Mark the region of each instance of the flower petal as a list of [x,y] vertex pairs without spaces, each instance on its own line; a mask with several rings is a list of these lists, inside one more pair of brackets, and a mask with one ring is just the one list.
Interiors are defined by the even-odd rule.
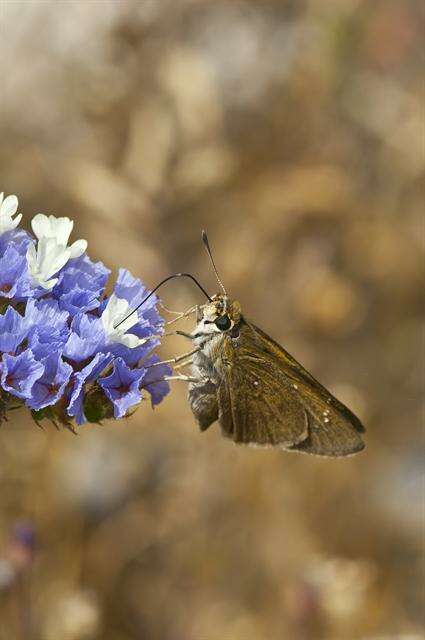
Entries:
[[36,361],[31,351],[28,349],[17,356],[13,356],[6,354],[3,355],[1,381],[4,390],[19,398],[27,399],[31,397],[31,392],[34,384],[42,375],[44,371],[44,366],[40,362]]
[[115,361],[112,373],[106,377],[100,378],[99,383],[108,399],[113,403],[114,409],[114,417],[117,419],[123,417],[131,407],[140,403],[141,399],[141,394],[139,388],[140,383],[145,373],[145,368],[130,369],[122,358],[118,357]]
[[87,248],[87,241],[83,239],[81,239],[76,241],[69,247],[71,254],[71,258],[74,259],[79,257],[83,254],[84,254]]
[[13,223],[14,221],[14,226],[11,228],[16,228],[19,224],[22,218],[22,214],[19,214],[14,218]]
[[49,236],[50,229],[50,225],[49,218],[45,215],[40,213],[34,216],[31,222],[31,226],[34,233],[38,240],[39,239]]
[[118,336],[112,340],[114,341],[112,342],[117,342],[122,344],[130,348],[134,348],[140,345],[143,341],[140,340],[137,336],[130,334],[124,334],[126,335]]
[[37,282],[39,286],[46,290],[50,290],[54,288],[58,281],[58,278],[53,278],[49,280],[45,280],[39,279]]
[[0,210],[0,215],[4,216],[8,216],[12,217],[16,213],[18,206],[18,198],[14,195],[8,195],[4,200],[1,205]]
[[32,243],[28,245],[27,252],[27,259],[29,267],[31,271],[36,267],[37,258],[37,254],[35,245]]
[[51,215],[49,218],[50,224],[50,237],[54,237],[58,243],[62,245],[67,246],[69,239],[71,233],[73,228],[74,222],[67,217],[63,217],[57,218]]

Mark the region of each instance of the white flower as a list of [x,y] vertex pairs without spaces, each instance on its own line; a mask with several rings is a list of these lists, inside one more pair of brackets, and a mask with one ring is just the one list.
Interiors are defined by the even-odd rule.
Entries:
[[[34,233],[38,240],[47,239],[55,239],[57,244],[61,246],[65,249],[67,247],[70,235],[74,225],[73,221],[66,217],[57,218],[53,215],[47,216],[43,214],[37,214],[32,220],[31,225]],[[76,258],[82,255],[87,249],[87,240],[76,240],[69,248],[70,252],[70,258]]]
[[17,227],[20,222],[22,218],[22,214],[18,214],[13,220],[13,216],[16,214],[18,207],[18,198],[14,195],[10,195],[3,199],[4,196],[3,191],[0,195],[0,236],[4,233]]
[[29,246],[27,252],[27,260],[30,274],[35,284],[47,290],[53,289],[59,278],[52,278],[68,261],[71,257],[71,249],[57,243],[56,238],[41,238],[38,243],[37,248],[32,242]]
[[122,320],[131,313],[130,305],[127,300],[119,298],[114,294],[112,294],[102,314],[101,319],[105,333],[109,341],[119,343],[131,348],[139,346],[151,338],[141,339],[134,335],[125,333],[139,321],[137,312],[131,314],[123,323]]
[[32,220],[31,225],[34,233],[39,241],[37,247],[32,244],[28,246],[27,259],[30,273],[35,284],[47,290],[53,289],[59,278],[52,278],[56,273],[65,266],[69,259],[76,258],[82,255],[87,250],[87,242],[83,240],[78,240],[68,247],[69,238],[73,228],[73,221],[66,217],[58,218],[52,215],[37,214]]

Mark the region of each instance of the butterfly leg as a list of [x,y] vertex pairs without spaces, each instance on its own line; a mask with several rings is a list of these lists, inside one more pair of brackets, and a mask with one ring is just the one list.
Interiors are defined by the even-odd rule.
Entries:
[[169,381],[174,380],[179,380],[187,382],[199,382],[198,378],[185,375],[176,375],[174,376],[165,376],[164,379],[165,380]]
[[[173,365],[183,361],[200,351],[200,347],[192,350],[180,356],[174,357],[167,360],[154,363],[145,368],[151,368],[156,367],[162,365],[171,364]],[[188,364],[192,364],[192,360],[191,360],[174,368],[177,369]]]
[[173,367],[173,371],[175,372],[180,370],[188,366],[192,366],[193,364],[193,359],[186,361],[179,364]]
[[194,336],[192,334],[179,330],[177,331],[175,331],[175,335],[183,336],[184,337],[192,341],[194,340]]
[[187,317],[196,312],[197,312],[198,306],[198,305],[193,306],[187,310],[183,312],[179,312],[168,310],[165,306],[161,305],[164,310],[172,314],[176,314],[176,317],[166,322],[166,326],[169,326],[182,319]]
[[[193,413],[197,421],[201,431],[205,431],[213,423],[218,420],[219,412],[217,397],[216,384],[211,380],[207,378],[183,375],[166,376],[166,380],[181,380],[189,383],[189,402]],[[193,364],[192,356],[202,350],[202,346],[178,357],[166,362],[170,364],[181,362],[174,369],[176,370]],[[197,337],[189,333],[180,330],[176,330],[175,335],[180,335],[192,341]],[[199,314],[199,308],[195,306],[194,310],[188,310],[191,312],[195,311]],[[190,360],[183,362],[186,358],[190,358]]]

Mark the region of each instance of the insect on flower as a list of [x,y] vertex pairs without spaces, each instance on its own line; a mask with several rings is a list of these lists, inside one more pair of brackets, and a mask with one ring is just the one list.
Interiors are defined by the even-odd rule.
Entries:
[[[287,450],[326,456],[346,456],[360,451],[365,447],[361,435],[365,430],[359,419],[327,390],[284,349],[264,332],[244,317],[240,303],[228,296],[217,271],[205,232],[201,235],[222,292],[211,297],[191,274],[176,274],[163,280],[153,291],[174,277],[189,277],[196,283],[208,300],[205,304],[198,306],[184,314],[196,313],[196,326],[192,333],[176,332],[192,341],[193,350],[169,361],[191,367],[191,375],[177,375],[170,378],[186,381],[189,385],[188,395],[190,406],[202,432],[218,420],[223,435],[236,443],[263,446],[278,446]],[[128,321],[127,315],[117,326]]]

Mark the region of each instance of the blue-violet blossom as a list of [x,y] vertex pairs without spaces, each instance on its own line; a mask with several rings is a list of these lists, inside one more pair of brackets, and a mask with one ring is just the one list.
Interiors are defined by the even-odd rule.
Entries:
[[73,423],[97,422],[104,418],[122,418],[149,393],[152,406],[159,403],[169,391],[167,379],[171,371],[154,352],[164,331],[164,321],[157,311],[158,298],[154,295],[134,313],[130,313],[149,293],[143,284],[125,269],[120,269],[112,294],[107,296],[104,289],[111,271],[100,262],[92,262],[86,253],[86,240],[69,241],[73,228],[73,220],[37,214],[31,222],[33,235],[18,227],[23,214],[16,215],[19,201],[16,196],[5,197],[0,193],[0,424],[10,408],[17,405],[26,406],[37,421],[44,418],[72,428]]

